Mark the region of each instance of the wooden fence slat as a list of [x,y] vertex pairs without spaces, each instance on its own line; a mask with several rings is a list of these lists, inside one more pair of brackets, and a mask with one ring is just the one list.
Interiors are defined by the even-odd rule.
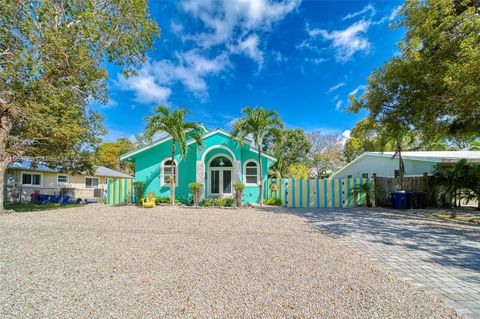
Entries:
[[[306,180],[300,179],[269,179],[265,181],[265,191],[266,199],[279,199],[283,207],[298,208],[348,208],[366,204],[366,194],[352,191],[358,186],[364,184],[368,185],[376,181],[368,177],[366,178],[323,179],[310,179]],[[125,192],[133,191],[131,182],[123,180],[124,184]],[[114,199],[117,191],[117,187],[109,187],[108,189],[112,188],[114,193]],[[274,182],[277,186],[276,190],[271,189]],[[375,196],[372,196],[372,204],[375,205]],[[116,204],[115,199],[112,204]],[[124,203],[128,203],[127,199]]]

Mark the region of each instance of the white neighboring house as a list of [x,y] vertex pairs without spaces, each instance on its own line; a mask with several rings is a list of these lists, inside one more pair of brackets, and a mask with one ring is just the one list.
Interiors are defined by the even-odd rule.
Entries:
[[[399,161],[398,156],[394,156],[395,152],[366,152],[342,168],[331,176],[331,178],[362,177],[366,175],[371,176],[375,174],[380,177],[393,177],[399,174]],[[406,151],[401,153],[405,169],[405,176],[420,176],[426,173],[431,174],[434,166],[438,163],[453,163],[465,158],[470,162],[480,163],[480,151]]]
[[63,194],[75,198],[100,200],[106,190],[108,180],[129,178],[133,178],[132,176],[113,170],[103,166],[96,166],[92,175],[84,173],[76,174],[72,174],[64,173],[49,167],[43,164],[33,165],[28,161],[15,162],[8,166],[6,176],[4,194],[5,202],[25,201],[29,201],[32,193],[36,192],[47,195],[56,195]]

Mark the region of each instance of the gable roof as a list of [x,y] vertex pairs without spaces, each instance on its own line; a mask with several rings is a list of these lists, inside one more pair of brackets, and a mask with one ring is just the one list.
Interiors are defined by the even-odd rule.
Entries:
[[[31,161],[25,160],[21,160],[23,161],[18,161],[13,163],[8,166],[9,169],[27,170],[34,171],[46,172],[59,173],[64,173],[56,169],[52,169],[43,163],[39,163],[34,166]],[[108,168],[104,166],[94,166],[95,171],[93,176],[110,177],[115,178],[134,178],[127,174]],[[81,175],[86,175],[85,173],[81,173]]]
[[[121,155],[120,158],[121,160],[125,160],[132,156],[133,156],[172,139],[170,135],[154,142],[150,144],[136,149],[127,153]],[[204,139],[217,134],[221,134],[231,138],[233,138],[231,134],[224,130],[219,128],[209,131],[204,127],[207,133],[202,136],[202,139]],[[277,161],[276,158],[262,151],[262,156],[272,160],[273,161]],[[258,151],[252,146],[252,142],[245,138],[245,142],[250,145],[250,150],[256,152]],[[187,145],[191,145],[197,142],[194,140],[187,141]]]
[[[466,159],[470,162],[476,162],[480,163],[480,151],[406,151],[401,153],[403,159],[437,163],[453,163],[458,161],[462,159]],[[366,157],[388,158],[392,159],[396,152],[366,152],[356,158],[351,162],[340,169],[331,176],[333,178],[348,168],[356,164],[357,162]]]

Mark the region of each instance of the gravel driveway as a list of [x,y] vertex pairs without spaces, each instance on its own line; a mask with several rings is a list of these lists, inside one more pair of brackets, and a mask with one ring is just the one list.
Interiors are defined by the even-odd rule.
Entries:
[[43,212],[0,215],[0,318],[179,318],[284,318],[457,318],[456,314],[437,300],[393,274],[355,249],[320,232],[303,218],[273,210],[232,210],[194,209],[159,207],[149,210],[132,207],[108,207],[99,205]]

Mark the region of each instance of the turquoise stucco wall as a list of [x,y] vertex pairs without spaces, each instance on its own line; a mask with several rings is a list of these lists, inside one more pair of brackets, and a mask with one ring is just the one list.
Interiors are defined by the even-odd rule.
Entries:
[[[187,155],[181,159],[177,151],[175,158],[178,164],[178,178],[179,182],[176,188],[176,197],[181,200],[185,200],[192,194],[188,188],[188,184],[196,180],[196,161],[203,159],[205,167],[205,174],[207,178],[204,182],[206,191],[208,188],[208,169],[207,165],[209,160],[218,155],[223,154],[230,158],[236,159],[241,161],[241,180],[244,184],[244,166],[246,162],[251,159],[258,161],[258,154],[250,150],[250,146],[246,144],[242,145],[235,140],[223,134],[219,133],[204,139],[204,143],[203,147],[198,147],[196,143],[189,145]],[[171,140],[146,150],[134,156],[135,166],[135,179],[145,181],[146,185],[145,192],[155,192],[157,196],[169,196],[170,190],[169,186],[164,187],[160,186],[161,162],[165,159],[171,157]],[[259,202],[259,190],[258,186],[247,186],[244,191],[244,200],[247,202]],[[265,180],[267,177],[268,168],[275,163],[266,157],[262,157],[263,174]]]

